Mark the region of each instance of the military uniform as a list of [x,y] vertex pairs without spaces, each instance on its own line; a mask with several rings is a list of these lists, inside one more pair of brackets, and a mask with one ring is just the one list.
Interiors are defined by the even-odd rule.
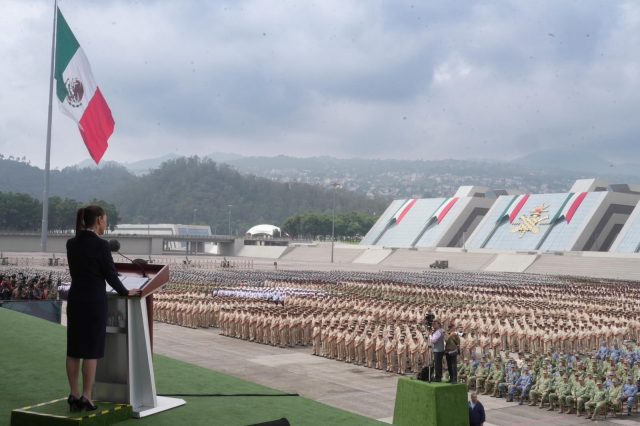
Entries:
[[554,410],[557,403],[559,406],[559,412],[563,412],[565,407],[566,399],[571,393],[573,386],[571,382],[569,381],[567,376],[563,376],[562,380],[556,387],[554,391],[549,394],[550,410]]
[[566,398],[567,414],[571,413],[574,401],[576,405],[576,415],[578,416],[582,415],[580,414],[584,409],[585,403],[591,398],[591,394],[592,390],[590,386],[586,385],[585,380],[581,378],[574,386],[571,395]]
[[478,390],[478,384],[483,384],[485,379],[488,374],[488,369],[481,363],[476,369],[474,374],[469,376],[467,379],[467,386],[469,390],[474,389]]
[[[608,398],[608,394],[607,390],[603,388],[602,382],[597,382],[597,388],[593,394],[590,400],[585,404],[586,412],[586,418],[590,418],[595,417],[599,411],[606,407]],[[593,409],[593,413],[591,412]]]
[[626,402],[627,406],[627,415],[630,416],[633,405],[634,406],[638,391],[638,386],[633,382],[633,378],[629,377],[626,384],[622,387],[622,393],[619,399],[621,404]]
[[373,368],[374,354],[375,338],[372,337],[371,331],[368,331],[366,336],[364,340],[364,346],[365,358],[366,366],[369,368]]
[[402,335],[396,347],[396,352],[398,360],[398,374],[405,374],[406,370],[407,350],[407,346],[405,343],[405,337]]
[[381,370],[384,368],[385,352],[385,344],[383,336],[383,333],[379,333],[375,343],[376,368],[377,369]]
[[530,398],[529,406],[536,405],[539,398],[540,402],[539,407],[542,408],[544,404],[545,399],[547,399],[551,391],[551,387],[552,381],[548,374],[549,373],[545,370],[542,376],[538,378],[537,382],[532,388],[530,392]]
[[505,376],[504,370],[501,364],[497,363],[494,369],[486,380],[482,394],[485,395],[492,393],[492,396],[496,396],[498,393],[498,387],[500,383],[504,382]]

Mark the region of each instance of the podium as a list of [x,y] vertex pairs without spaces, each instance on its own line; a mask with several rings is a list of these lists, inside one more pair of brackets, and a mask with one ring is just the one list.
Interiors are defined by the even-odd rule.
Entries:
[[93,398],[98,401],[106,401],[131,405],[133,417],[141,418],[186,404],[182,399],[157,396],[152,356],[153,326],[153,293],[169,281],[169,267],[164,265],[132,263],[114,263],[124,285],[129,289],[141,289],[141,297],[121,297],[107,286],[108,294],[108,310],[105,351],[105,357],[98,360]]

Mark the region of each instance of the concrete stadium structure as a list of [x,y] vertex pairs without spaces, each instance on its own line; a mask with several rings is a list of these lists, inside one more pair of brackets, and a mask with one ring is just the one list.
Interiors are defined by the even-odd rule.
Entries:
[[467,242],[467,247],[471,249],[515,250],[528,251],[557,251],[561,252],[576,251],[608,251],[620,231],[640,198],[640,194],[631,190],[625,185],[607,185],[594,179],[577,180],[568,193],[542,194],[529,194],[499,197],[476,230]]
[[495,201],[497,193],[489,192],[487,188],[475,186],[461,186],[452,198],[440,198],[397,200],[393,201],[363,239],[360,245],[370,245],[394,248],[431,247],[462,247],[466,239],[478,225]]
[[618,253],[640,253],[640,203],[638,203],[631,214],[627,221],[624,225],[613,244],[610,251]]
[[[452,198],[394,200],[362,241],[360,245],[390,248],[426,248],[463,247],[467,249],[488,249],[496,251],[568,252],[573,251],[608,251],[614,244],[615,237],[626,238],[615,245],[622,252],[635,252],[638,248],[640,232],[640,212],[637,207],[640,193],[628,185],[610,185],[595,179],[583,179],[575,182],[569,192],[550,194],[497,194],[478,187],[461,187]],[[627,227],[623,228],[635,208],[633,219]]]

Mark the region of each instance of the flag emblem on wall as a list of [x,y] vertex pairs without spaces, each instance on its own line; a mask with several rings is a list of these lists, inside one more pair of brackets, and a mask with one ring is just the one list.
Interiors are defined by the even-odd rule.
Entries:
[[453,198],[448,198],[444,200],[437,210],[435,211],[430,219],[435,219],[439,225],[440,224],[459,199],[458,197],[451,197]]
[[570,223],[575,214],[582,203],[588,194],[587,192],[582,192],[580,193],[571,193],[564,205],[558,219],[559,220],[563,218],[565,219],[566,223]]
[[530,196],[529,194],[524,194],[520,195],[514,196],[503,213],[498,217],[497,222],[501,222],[503,219],[508,218],[509,223],[513,224],[518,215],[528,200]]
[[399,225],[416,203],[418,199],[409,199],[404,202],[402,206],[398,209],[396,213],[391,220],[391,224]]
[[87,58],[59,9],[57,13],[55,63],[56,94],[62,112],[74,120],[77,124],[84,142],[93,160],[98,164],[103,156],[108,146],[108,139],[112,135],[115,124],[110,110],[100,90],[95,81]]

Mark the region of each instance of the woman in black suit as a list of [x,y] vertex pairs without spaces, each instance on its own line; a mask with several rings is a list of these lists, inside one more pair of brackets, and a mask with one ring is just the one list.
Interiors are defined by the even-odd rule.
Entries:
[[[92,205],[78,210],[76,220],[76,236],[68,240],[66,245],[68,261],[71,278],[71,286],[68,294],[67,317],[67,352],[66,367],[70,390],[68,401],[71,411],[77,411],[83,409],[91,411],[97,408],[92,401],[92,392],[98,359],[104,357],[107,316],[107,301],[105,280],[120,296],[138,296],[141,290],[127,290],[118,278],[108,242],[101,238],[107,227],[107,214],[101,207]],[[78,385],[79,374],[82,367],[83,389],[81,394]]]

